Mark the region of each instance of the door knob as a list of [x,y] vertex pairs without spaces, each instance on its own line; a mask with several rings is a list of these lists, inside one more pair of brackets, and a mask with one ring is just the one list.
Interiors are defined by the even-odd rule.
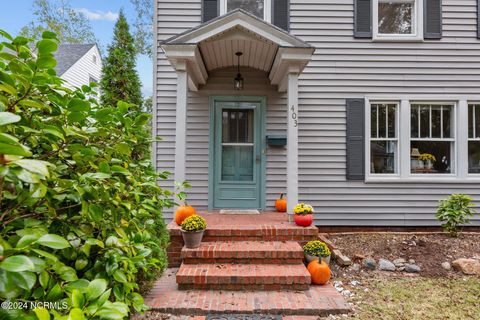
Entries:
[[257,164],[261,162],[261,157],[262,156],[258,155],[256,156],[256,160],[255,160]]

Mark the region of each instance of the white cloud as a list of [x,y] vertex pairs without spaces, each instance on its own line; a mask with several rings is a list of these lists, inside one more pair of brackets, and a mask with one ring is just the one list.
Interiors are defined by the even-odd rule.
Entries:
[[79,8],[74,10],[82,14],[89,20],[99,20],[116,21],[119,15],[120,14],[109,11],[108,12],[98,11],[93,12],[85,8]]

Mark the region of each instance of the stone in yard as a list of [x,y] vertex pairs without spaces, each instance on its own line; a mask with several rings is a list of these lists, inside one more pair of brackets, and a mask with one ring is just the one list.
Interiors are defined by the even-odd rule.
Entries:
[[410,273],[419,273],[421,270],[422,269],[418,266],[414,264],[407,264],[405,267],[405,272]]
[[462,258],[454,261],[452,263],[453,268],[462,272],[467,275],[480,275],[480,261],[473,259],[468,259]]
[[448,262],[443,262],[441,265],[443,269],[448,271],[451,270],[451,264]]
[[364,268],[368,269],[369,270],[374,270],[376,267],[376,261],[374,259],[368,258],[364,260],[363,263]]
[[379,266],[380,270],[389,271],[394,271],[396,270],[395,266],[391,261],[384,259],[380,259],[379,262]]
[[408,262],[410,264],[414,264],[417,262],[413,259],[409,259]]
[[365,255],[359,254],[358,253],[354,255],[353,260],[355,261],[359,260],[358,261],[364,260],[366,257]]
[[353,271],[360,271],[360,265],[356,263],[354,263],[351,268],[352,268]]
[[401,267],[405,265],[406,264],[406,260],[402,258],[397,258],[399,259],[395,259],[393,262],[396,267]]
[[341,254],[336,255],[336,261],[339,266],[348,266],[352,264],[352,261],[346,256],[340,253]]

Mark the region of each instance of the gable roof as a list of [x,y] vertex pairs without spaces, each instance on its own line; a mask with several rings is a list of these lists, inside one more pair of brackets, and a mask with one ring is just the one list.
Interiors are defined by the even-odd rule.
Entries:
[[54,55],[57,61],[57,65],[55,68],[55,70],[59,76],[63,75],[66,71],[82,57],[93,47],[97,45],[93,43],[94,44],[63,44],[59,45],[58,49]]

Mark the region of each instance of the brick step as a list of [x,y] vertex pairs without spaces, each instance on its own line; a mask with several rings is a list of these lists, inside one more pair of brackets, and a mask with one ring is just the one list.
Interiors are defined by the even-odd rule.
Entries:
[[176,279],[179,289],[249,290],[308,290],[311,282],[311,278],[309,273],[302,263],[290,265],[274,264],[182,264],[177,272]]
[[300,264],[304,256],[302,247],[296,242],[290,241],[286,242],[272,241],[229,241],[227,242],[202,242],[199,248],[191,249],[183,248],[181,252],[181,257],[185,264],[229,263],[246,264]]

